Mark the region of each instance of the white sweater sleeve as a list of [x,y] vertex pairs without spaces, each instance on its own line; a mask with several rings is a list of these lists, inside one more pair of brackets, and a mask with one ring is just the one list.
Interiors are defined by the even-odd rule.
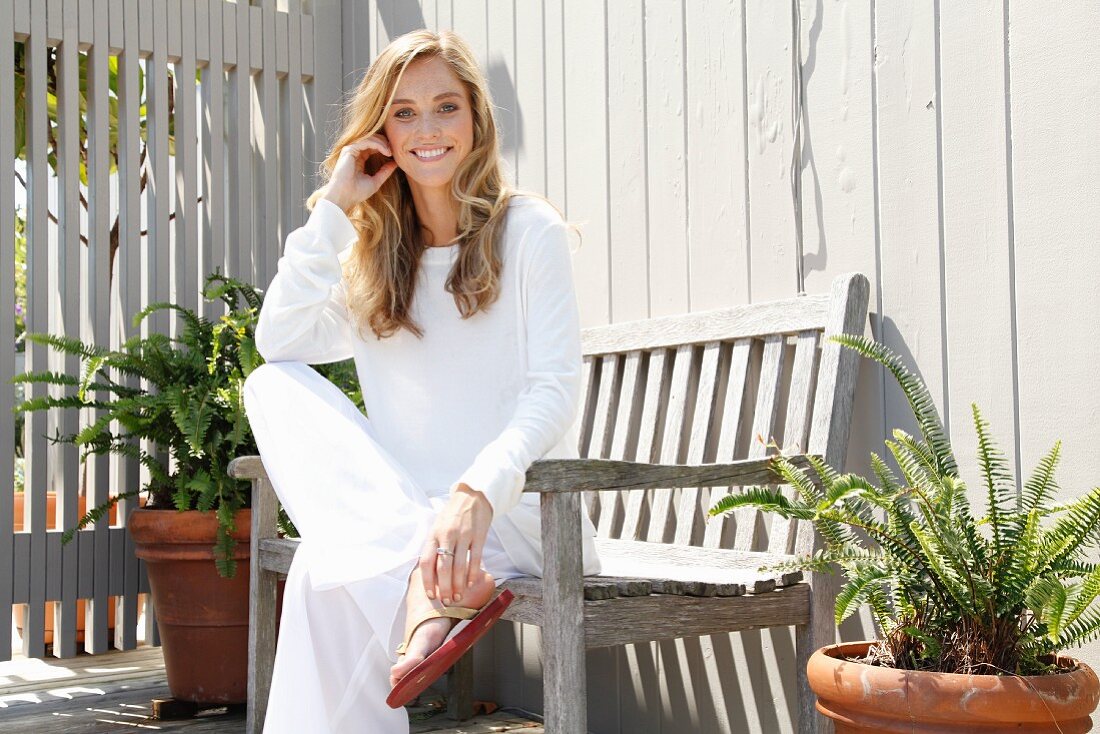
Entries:
[[298,361],[314,364],[342,361],[353,356],[339,253],[354,243],[357,237],[357,230],[337,204],[321,198],[316,203],[305,224],[288,234],[283,254],[279,259],[277,272],[266,291],[255,331],[256,348],[266,361]]
[[528,256],[521,298],[525,312],[527,367],[525,387],[518,397],[513,416],[502,432],[481,450],[469,467],[451,487],[452,492],[460,482],[482,492],[490,502],[496,518],[508,512],[520,501],[529,465],[556,445],[572,425],[577,412],[581,389],[582,357],[578,310],[572,273],[566,225],[559,220],[550,224],[527,245]]

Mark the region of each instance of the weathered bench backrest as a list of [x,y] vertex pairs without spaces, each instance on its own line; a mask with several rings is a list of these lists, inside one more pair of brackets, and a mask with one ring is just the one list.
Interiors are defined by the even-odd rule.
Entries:
[[[834,332],[864,333],[868,288],[865,276],[854,274],[837,277],[829,294],[590,328],[583,331],[585,386],[579,452],[582,457],[661,463],[710,463],[765,456],[773,438],[786,452],[819,454],[836,466],[844,460],[858,363],[858,355],[825,338]],[[809,526],[796,530],[783,519],[747,510],[729,518],[707,518],[706,509],[729,488],[586,492],[586,504],[601,537],[788,553],[808,550],[812,541]]]

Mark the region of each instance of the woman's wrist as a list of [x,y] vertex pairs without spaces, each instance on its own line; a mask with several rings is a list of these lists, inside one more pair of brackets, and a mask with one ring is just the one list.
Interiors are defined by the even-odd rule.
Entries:
[[321,198],[329,201],[340,207],[340,209],[346,213],[350,207],[350,205],[343,201],[338,197],[329,193],[324,193]]

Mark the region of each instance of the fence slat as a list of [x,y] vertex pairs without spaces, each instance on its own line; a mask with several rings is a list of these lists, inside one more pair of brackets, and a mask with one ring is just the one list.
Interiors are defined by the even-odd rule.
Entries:
[[[140,54],[138,43],[138,0],[125,0],[122,17],[123,35],[122,52],[119,59],[119,75],[117,93],[119,99],[118,234],[119,249],[116,255],[120,302],[119,329],[112,331],[117,340],[124,340],[133,335],[132,318],[141,308],[141,183],[138,81]],[[123,597],[116,611],[115,644],[122,649],[133,649],[137,643],[138,592],[141,581],[138,560],[134,555],[134,543],[126,531],[123,555]],[[116,461],[115,474],[120,492],[132,491],[141,485],[140,464],[131,458]],[[129,511],[138,504],[135,499],[125,498],[118,505],[119,517],[125,527],[128,522]],[[129,375],[116,374],[112,377],[130,387],[139,387],[138,380]]]
[[[15,211],[14,206],[15,180],[0,176],[0,303],[15,303]],[[0,75],[0,109],[14,109],[14,87],[15,17],[11,4],[0,4]],[[6,478],[0,484],[0,558],[14,558],[14,536],[8,531],[13,527],[14,492],[8,492],[9,477],[14,478],[14,452],[0,451],[0,477]],[[0,320],[0,376],[5,380],[15,373],[16,362],[13,350],[15,331],[13,319]],[[0,629],[11,629],[13,586],[13,568],[10,563],[0,564]],[[0,445],[12,447],[14,443],[14,391],[5,389],[0,392]],[[14,115],[0,115],[0,161],[14,166]],[[0,633],[0,660],[10,659],[12,652],[10,635]]]
[[234,15],[236,54],[235,65],[230,74],[229,131],[228,135],[230,204],[228,210],[229,235],[237,250],[232,276],[247,280],[254,279],[252,252],[252,207],[254,202],[251,169],[252,149],[251,120],[251,76],[249,7],[242,3],[228,11]]
[[[80,253],[83,246],[80,241],[79,138],[79,82],[77,18],[77,0],[51,3],[48,12],[62,16],[63,25],[60,58],[58,101],[58,194],[57,213],[59,221],[58,243],[59,261],[56,270],[60,278],[59,291],[62,311],[59,320],[55,320],[55,331],[76,326],[81,322],[80,285]],[[77,544],[71,543],[61,549],[60,566],[61,603],[54,606],[54,655],[65,658],[76,655],[77,614],[76,595],[78,571]],[[60,483],[54,487],[58,494],[58,515],[62,529],[74,526],[79,516],[80,470],[76,446],[59,446],[54,456],[60,459]],[[77,411],[65,411],[59,418],[61,433],[71,435],[79,429]],[[73,354],[55,360],[55,368],[75,375],[81,361]]]
[[[110,53],[107,26],[107,0],[94,0],[93,29],[93,44],[89,50],[87,96],[88,132],[88,220],[89,244],[85,279],[88,302],[85,307],[89,318],[83,319],[89,328],[84,337],[86,341],[104,345],[109,344],[110,324],[110,252],[109,235],[111,224],[109,111],[108,98],[109,91],[108,62]],[[94,524],[94,556],[95,592],[87,609],[88,617],[85,627],[85,651],[94,654],[108,650],[108,581],[110,574],[110,545],[108,517]],[[87,488],[89,509],[107,501],[110,490],[109,466],[106,455],[88,458],[92,463],[87,473],[90,480]],[[98,421],[104,413],[100,408],[90,411],[89,420]]]
[[197,311],[201,306],[197,219],[198,197],[199,193],[196,154],[196,112],[195,13],[193,4],[189,0],[175,9],[177,13],[170,18],[170,23],[179,26],[181,41],[179,62],[176,67],[175,82],[175,132],[176,138],[175,175],[175,274],[174,281],[176,296],[175,301]]
[[[41,410],[26,414],[24,442],[26,460],[25,471],[24,528],[31,533],[27,567],[16,571],[26,574],[28,608],[26,613],[22,644],[24,656],[40,657],[44,656],[44,603],[46,579],[45,522],[47,482],[46,417]],[[52,265],[49,261],[48,198],[47,175],[28,175],[26,228],[27,250],[27,330],[31,332],[49,331],[49,312],[48,273]],[[49,167],[47,155],[46,58],[46,5],[34,2],[30,11],[30,30],[24,56],[26,67],[26,105],[27,109],[26,152],[27,170],[45,173]],[[26,369],[36,371],[48,369],[46,346],[29,342],[26,347]],[[42,397],[47,393],[42,385],[27,384],[25,393],[28,398]]]
[[[224,157],[225,150],[224,129],[224,104],[225,68],[223,60],[223,13],[226,7],[222,0],[201,0],[199,14],[205,9],[208,32],[199,34],[209,37],[209,61],[203,73],[202,88],[202,104],[204,112],[202,120],[203,194],[202,244],[201,261],[204,273],[211,273],[217,267],[224,273],[229,271],[226,255],[225,221],[226,199]],[[204,304],[204,315],[213,320],[224,312],[224,308],[216,303]]]
[[280,106],[283,116],[280,122],[280,157],[285,175],[286,184],[283,188],[283,228],[280,233],[278,243],[272,246],[277,257],[281,252],[281,246],[287,234],[304,223],[305,185],[303,138],[302,134],[304,91],[302,80],[302,45],[296,41],[301,38],[302,26],[299,0],[290,0],[289,11],[287,15],[287,54],[288,74],[282,87],[282,102]]
[[261,119],[254,122],[258,153],[253,159],[253,168],[256,184],[254,209],[256,213],[254,249],[256,262],[254,282],[266,284],[274,274],[281,244],[281,233],[278,225],[278,205],[281,200],[279,191],[282,178],[278,152],[279,115],[278,104],[278,72],[276,66],[275,17],[272,0],[268,0],[262,8],[251,8],[253,17],[259,20],[261,33],[253,44],[254,54],[252,64],[260,68],[257,81]]

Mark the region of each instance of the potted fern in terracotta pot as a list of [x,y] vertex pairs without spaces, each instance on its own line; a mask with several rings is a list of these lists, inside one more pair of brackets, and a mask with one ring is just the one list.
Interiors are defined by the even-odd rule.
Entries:
[[1089,731],[1100,692],[1097,676],[1088,665],[1059,652],[1100,637],[1100,565],[1089,559],[1100,543],[1100,487],[1068,502],[1056,502],[1055,469],[1061,454],[1057,443],[1019,489],[977,406],[972,407],[985,512],[979,517],[972,509],[952,451],[926,387],[890,350],[866,338],[843,335],[833,339],[884,365],[899,382],[917,419],[918,437],[896,429],[887,446],[901,472],[898,476],[878,454],[871,454],[874,479],[839,472],[815,459],[809,472],[776,455],[775,472],[796,491],[793,500],[774,488],[758,487],[721,498],[709,511],[712,516],[749,506],[814,523],[825,547],[786,566],[823,573],[840,567],[847,578],[835,602],[837,624],[868,605],[881,633],[881,640],[826,646],[812,655],[807,668],[819,711],[834,722],[837,732],[1046,732],[1066,734]]
[[[133,510],[127,523],[139,557],[145,559],[164,652],[169,688],[177,699],[208,703],[233,703],[246,701],[248,598],[249,485],[226,475],[225,468],[234,455],[256,451],[240,394],[245,378],[261,361],[251,337],[262,298],[252,286],[215,273],[205,280],[204,298],[224,302],[228,312],[214,323],[177,304],[157,302],[135,315],[134,327],[155,310],[176,310],[183,316],[183,328],[175,339],[159,333],[132,337],[116,351],[60,335],[28,333],[25,338],[81,358],[80,376],[46,372],[16,374],[15,382],[41,382],[75,388],[75,395],[38,397],[20,404],[15,410],[98,408],[100,418],[75,435],[52,438],[82,447],[81,462],[89,455],[114,453],[136,459],[149,473],[149,482],[140,489],[118,494],[88,512],[62,536],[63,544],[88,523],[102,519],[120,498],[148,494],[147,506]],[[115,381],[110,372],[143,380],[148,387],[131,387]]]

